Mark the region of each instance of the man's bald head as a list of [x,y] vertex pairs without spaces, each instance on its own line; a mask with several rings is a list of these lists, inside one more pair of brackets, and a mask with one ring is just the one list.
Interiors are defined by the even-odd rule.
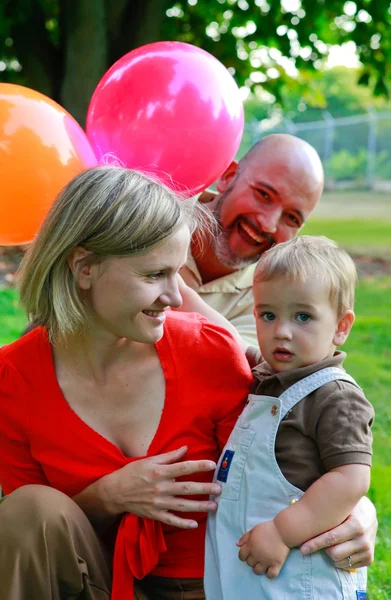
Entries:
[[315,149],[302,139],[287,134],[273,134],[264,138],[251,149],[239,163],[233,161],[217,183],[218,195],[210,206],[221,226],[221,233],[214,244],[214,254],[220,264],[226,269],[235,270],[256,261],[262,253],[274,244],[288,240],[296,235],[319,200],[323,190],[324,176],[321,161]]
[[303,185],[306,189],[306,195],[312,198],[315,206],[322,194],[324,183],[324,170],[319,156],[315,149],[305,141],[293,135],[280,133],[281,134],[272,134],[263,138],[253,146],[245,156],[239,161],[238,168],[238,174],[251,166],[262,169],[262,165],[264,166],[272,164],[276,168],[281,168],[295,179],[300,179]]

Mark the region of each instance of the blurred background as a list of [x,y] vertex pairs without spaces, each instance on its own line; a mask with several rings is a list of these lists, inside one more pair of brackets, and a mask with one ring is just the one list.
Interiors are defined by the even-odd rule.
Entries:
[[172,40],[187,42],[203,48],[218,58],[229,70],[240,87],[245,104],[246,128],[239,157],[260,137],[274,131],[286,131],[304,138],[317,149],[325,165],[327,189],[367,189],[387,192],[391,185],[391,108],[389,96],[391,45],[389,30],[390,2],[386,0],[341,1],[337,0],[285,0],[270,2],[258,0],[117,0],[3,0],[0,4],[0,81],[21,84],[43,93],[56,101],[84,126],[89,101],[100,78],[117,59],[138,46],[155,41]]

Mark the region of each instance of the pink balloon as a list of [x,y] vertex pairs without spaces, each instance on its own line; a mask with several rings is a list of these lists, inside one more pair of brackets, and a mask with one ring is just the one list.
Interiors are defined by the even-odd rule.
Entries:
[[113,65],[100,81],[91,99],[87,119],[87,134],[100,162],[105,161],[105,155],[113,155],[129,168],[157,174],[163,182],[189,197],[202,191],[222,174],[234,158],[242,137],[244,120],[242,103],[236,83],[225,67],[214,57],[200,48],[180,42],[158,42],[143,46],[125,55]]

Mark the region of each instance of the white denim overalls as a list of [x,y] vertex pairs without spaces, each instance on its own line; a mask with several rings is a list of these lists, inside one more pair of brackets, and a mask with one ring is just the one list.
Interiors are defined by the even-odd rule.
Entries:
[[303,496],[304,492],[289,483],[279,469],[275,456],[275,440],[280,421],[302,399],[326,383],[338,379],[350,382],[358,387],[354,380],[341,369],[330,367],[319,371],[294,384],[278,398],[274,397],[250,394],[245,408],[232,432],[218,463],[214,479],[222,486],[217,513],[208,517],[205,564],[205,591],[207,600],[366,600],[366,569],[362,568],[353,573],[335,568],[325,552],[319,551],[309,556],[303,556],[298,549],[292,549],[278,576],[272,579],[254,574],[249,566],[238,559],[238,548],[235,543],[247,531],[259,523],[273,519],[278,513]]

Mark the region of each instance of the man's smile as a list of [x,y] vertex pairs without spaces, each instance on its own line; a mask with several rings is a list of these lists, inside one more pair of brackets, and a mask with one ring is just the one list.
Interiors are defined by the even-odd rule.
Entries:
[[264,241],[264,237],[257,232],[254,228],[247,223],[243,221],[239,221],[237,225],[238,231],[242,238],[248,243],[252,245],[260,245]]
[[272,237],[269,235],[264,233],[260,230],[247,221],[241,219],[236,222],[234,229],[239,236],[244,242],[250,246],[256,247],[258,251],[261,249],[266,250],[272,245],[273,241]]

